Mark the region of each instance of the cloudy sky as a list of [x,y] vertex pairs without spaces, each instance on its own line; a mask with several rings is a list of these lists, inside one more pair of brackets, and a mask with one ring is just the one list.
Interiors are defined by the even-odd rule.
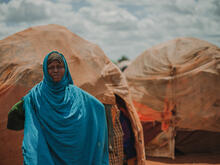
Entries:
[[160,43],[179,37],[187,36],[194,37],[208,41],[220,47],[220,0],[0,0],[0,40],[8,36],[32,26],[52,24],[59,24],[68,28],[69,30],[83,38],[100,46],[108,57],[113,60],[119,59],[122,55],[126,55],[129,59],[134,59],[144,51],[149,48]]

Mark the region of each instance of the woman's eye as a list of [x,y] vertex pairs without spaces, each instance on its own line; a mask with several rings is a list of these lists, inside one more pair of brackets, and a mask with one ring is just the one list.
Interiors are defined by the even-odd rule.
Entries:
[[48,70],[52,70],[57,69],[59,70],[64,68],[64,66],[60,65],[62,66],[54,66],[48,67]]

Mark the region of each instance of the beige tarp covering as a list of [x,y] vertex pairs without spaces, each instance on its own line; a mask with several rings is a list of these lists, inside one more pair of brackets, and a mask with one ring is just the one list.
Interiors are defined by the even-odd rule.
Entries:
[[[177,39],[155,46],[147,50],[134,60],[125,71],[125,73],[136,109],[143,124],[145,137],[145,144],[146,154],[156,156],[174,157],[174,129],[189,130],[202,130],[207,131],[220,132],[220,75],[220,49],[214,45],[204,41],[193,38],[177,38]],[[152,134],[156,134],[153,137],[149,138]],[[151,135],[147,132],[152,131]]]
[[67,60],[74,83],[96,97],[104,103],[111,104],[115,104],[114,93],[122,97],[126,103],[129,113],[136,141],[136,146],[138,161],[138,165],[143,165],[145,160],[142,126],[132,103],[128,91],[128,87],[125,78],[114,64],[107,58],[102,50],[98,46],[87,41],[72,33],[64,27],[56,25],[49,25],[47,26],[43,26],[33,27],[8,37],[0,41],[0,103],[1,107],[0,112],[0,164],[4,165],[9,164],[22,164],[22,156],[21,149],[23,134],[22,130],[21,132],[11,131],[6,129],[8,111],[10,110],[11,106],[21,99],[35,84],[42,80],[42,63],[46,54],[53,50],[56,50],[64,54]]

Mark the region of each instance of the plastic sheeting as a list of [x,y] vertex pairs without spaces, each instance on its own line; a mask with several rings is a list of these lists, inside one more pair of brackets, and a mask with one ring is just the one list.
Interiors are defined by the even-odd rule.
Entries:
[[[140,118],[143,123],[153,123],[150,129],[155,130],[157,133],[152,140],[145,142],[146,150],[147,155],[171,157],[174,157],[174,144],[175,128],[179,128],[190,131],[195,130],[202,130],[216,132],[220,131],[220,76],[220,49],[216,46],[204,41],[193,38],[177,38],[177,39],[169,41],[153,47],[144,52],[131,63],[125,71],[126,77],[132,94],[132,98]],[[160,132],[154,124],[156,121],[160,123]],[[164,146],[171,146],[166,149],[162,152]],[[147,132],[147,127],[143,129]]]
[[1,107],[0,112],[0,164],[22,164],[22,157],[21,148],[23,131],[18,132],[12,131],[6,129],[7,119],[7,115],[12,105],[13,105],[31,89],[34,85],[42,80],[42,66],[43,60],[46,54],[53,50],[60,52],[64,55],[67,61],[71,75],[75,84],[88,92],[100,100],[102,103],[115,105],[115,94],[119,95],[126,103],[130,118],[135,137],[135,142],[137,153],[138,164],[141,165],[145,163],[145,156],[142,127],[130,97],[125,77],[121,73],[119,69],[107,58],[102,50],[98,46],[83,39],[71,32],[64,27],[57,25],[50,25],[46,26],[39,26],[30,28],[10,36],[0,41],[0,74],[0,103]]

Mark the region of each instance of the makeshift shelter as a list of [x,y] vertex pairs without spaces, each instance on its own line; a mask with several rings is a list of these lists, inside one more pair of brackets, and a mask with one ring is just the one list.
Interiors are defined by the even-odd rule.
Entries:
[[98,46],[83,39],[66,29],[65,27],[57,25],[49,25],[45,26],[40,26],[29,28],[8,37],[0,41],[0,76],[0,103],[1,107],[0,112],[0,165],[13,164],[22,164],[22,160],[23,160],[21,147],[22,145],[23,131],[18,132],[9,130],[6,128],[7,122],[7,116],[11,107],[18,101],[36,84],[42,80],[42,65],[45,55],[54,50],[61,52],[67,60],[72,77],[75,85],[85,90],[97,98],[103,103],[107,105],[116,105],[115,99],[115,95],[119,96],[124,100],[129,116],[135,138],[135,146],[137,154],[138,165],[143,165],[145,162],[145,157],[142,127],[140,121],[132,103],[125,78],[117,67],[107,58],[102,50]]
[[220,75],[220,49],[216,46],[204,41],[194,38],[178,38],[155,46],[145,51],[132,62],[124,72],[126,76],[132,96],[133,101],[142,123],[144,132],[145,147],[146,155],[162,157],[170,157],[174,159],[175,149],[184,153],[191,152],[220,152],[220,144],[219,140],[220,134]]

